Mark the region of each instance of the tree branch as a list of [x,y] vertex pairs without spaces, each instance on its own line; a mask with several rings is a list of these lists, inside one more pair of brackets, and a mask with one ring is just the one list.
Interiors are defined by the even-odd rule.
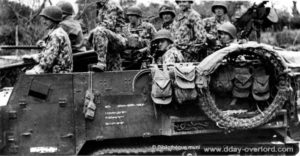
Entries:
[[[32,15],[34,16],[30,18],[30,20],[25,24],[28,24],[32,22],[33,20],[34,19],[40,14],[42,10],[45,6],[45,4],[47,0],[44,0],[42,4],[39,8],[36,14]],[[49,0],[49,1],[50,1],[51,0]]]

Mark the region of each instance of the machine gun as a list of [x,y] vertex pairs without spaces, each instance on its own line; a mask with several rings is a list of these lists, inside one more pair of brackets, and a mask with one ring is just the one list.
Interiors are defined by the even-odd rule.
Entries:
[[269,1],[264,1],[259,4],[255,4],[251,7],[239,18],[237,20],[234,24],[236,26],[238,33],[237,38],[240,39],[245,39],[249,38],[250,35],[253,30],[255,31],[257,36],[256,40],[260,43],[260,38],[262,29],[269,27],[273,24],[278,22],[278,17],[276,13],[273,8],[270,8],[265,6],[268,2]]

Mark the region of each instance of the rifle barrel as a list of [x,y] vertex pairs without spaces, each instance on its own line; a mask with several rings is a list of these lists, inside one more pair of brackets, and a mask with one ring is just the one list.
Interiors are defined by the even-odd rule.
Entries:
[[30,46],[26,45],[22,45],[18,46],[12,45],[2,45],[1,47],[0,45],[0,49],[23,49],[27,50],[34,49],[41,49],[43,48],[38,46],[32,45],[28,45]]

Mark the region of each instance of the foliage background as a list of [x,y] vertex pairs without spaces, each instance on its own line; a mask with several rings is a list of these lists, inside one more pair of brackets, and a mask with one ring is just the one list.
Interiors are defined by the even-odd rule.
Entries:
[[[23,5],[17,1],[0,0],[0,45],[16,45],[16,30],[18,33],[18,39],[19,45],[33,45],[42,37],[45,32],[44,28],[39,21],[39,16],[37,16],[40,12],[45,6],[45,3],[49,3],[52,4],[50,0],[45,0],[41,1],[37,0],[31,0],[36,7],[30,7]],[[87,33],[96,26],[96,6],[95,2],[98,0],[76,0],[79,7],[79,10],[76,18],[80,20],[85,33]],[[277,11],[279,18],[279,23],[270,32],[281,31],[285,25],[289,28],[298,28],[300,17],[294,17],[289,14],[286,10]],[[142,4],[138,5],[143,9],[143,16],[145,20],[149,20],[157,18],[159,10],[160,4],[155,3],[151,3],[148,7]],[[243,1],[236,1],[234,2],[228,2],[229,15],[229,19],[231,19],[242,12],[239,8],[246,8],[250,7],[250,3]],[[193,5],[194,9],[200,13],[203,19],[204,18],[212,16],[211,7],[214,1],[204,1],[199,4]]]

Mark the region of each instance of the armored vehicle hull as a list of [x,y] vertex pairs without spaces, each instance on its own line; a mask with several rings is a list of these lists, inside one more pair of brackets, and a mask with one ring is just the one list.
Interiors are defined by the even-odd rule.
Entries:
[[[192,81],[197,91],[197,99],[181,102],[177,99],[179,95],[175,88],[176,78],[175,66],[163,67],[170,76],[172,92],[171,103],[159,104],[155,98],[153,91],[153,85],[154,81],[153,70],[109,72],[97,73],[91,72],[63,74],[21,75],[12,92],[6,106],[1,107],[0,119],[0,144],[1,154],[9,155],[14,154],[20,155],[41,154],[66,154],[70,155],[79,154],[89,155],[112,154],[217,154],[213,152],[203,151],[204,147],[217,146],[245,145],[252,146],[259,144],[272,145],[283,145],[290,146],[296,150],[297,144],[294,140],[297,136],[296,132],[299,124],[297,113],[297,95],[299,82],[296,67],[291,67],[276,50],[271,49],[267,46],[255,44],[233,46],[226,50],[217,51],[213,56],[208,57],[198,65],[182,64],[178,66],[192,66],[195,70],[195,77]],[[244,66],[252,65],[257,58],[265,63],[255,63],[273,70],[268,72],[270,79],[270,96],[264,101],[255,100],[250,93],[246,99],[239,98],[235,100],[234,93],[222,94],[214,87],[216,73],[220,72],[221,66],[232,63]],[[85,104],[88,99],[97,107],[92,109],[92,113],[87,116],[85,109],[90,107]],[[264,52],[259,53],[249,49],[264,49]],[[93,96],[87,96],[88,89],[92,92]],[[237,60],[238,56],[244,56],[245,59]],[[239,151],[231,151],[233,155]]]

